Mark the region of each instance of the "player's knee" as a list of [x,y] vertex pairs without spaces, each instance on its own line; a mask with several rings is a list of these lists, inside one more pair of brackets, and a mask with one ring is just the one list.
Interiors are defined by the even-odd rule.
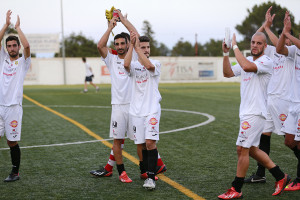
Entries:
[[147,150],[151,150],[156,149],[156,141],[154,140],[146,140],[146,146]]
[[16,141],[11,141],[7,140],[7,143],[9,147],[13,147],[19,143]]

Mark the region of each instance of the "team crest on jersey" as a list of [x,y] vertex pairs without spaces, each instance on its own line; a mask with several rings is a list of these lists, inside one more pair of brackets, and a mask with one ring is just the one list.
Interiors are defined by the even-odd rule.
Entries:
[[247,121],[243,121],[245,122],[242,122],[241,126],[243,130],[247,130],[247,129],[251,128],[251,126]]
[[117,122],[115,121],[112,122],[112,127],[115,128],[117,128]]
[[15,120],[14,120],[10,122],[10,126],[14,128],[16,128],[18,126],[18,122]]
[[155,118],[151,118],[149,121],[149,124],[154,125],[156,125],[158,122],[159,121]]
[[15,61],[15,65],[18,65],[18,61]]
[[136,133],[136,126],[133,126],[133,132]]
[[284,122],[286,120],[287,116],[284,114],[280,114],[279,117],[280,120]]

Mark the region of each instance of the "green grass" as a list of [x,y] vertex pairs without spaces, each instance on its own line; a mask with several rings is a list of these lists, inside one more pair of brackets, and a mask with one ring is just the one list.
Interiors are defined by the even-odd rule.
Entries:
[[[163,109],[174,109],[194,111],[211,114],[217,119],[210,124],[193,129],[161,135],[158,147],[161,156],[168,169],[165,175],[205,199],[214,199],[229,188],[235,175],[237,159],[235,143],[238,134],[239,124],[238,112],[240,99],[238,83],[192,83],[188,84],[160,84],[160,91],[163,98],[161,104]],[[71,145],[22,149],[22,155],[20,175],[22,180],[12,183],[0,182],[1,199],[122,199],[191,199],[184,194],[161,180],[157,181],[157,189],[152,192],[147,191],[142,188],[143,181],[139,179],[139,167],[124,157],[125,168],[133,182],[129,184],[122,183],[118,180],[117,171],[114,167],[114,176],[106,178],[94,178],[89,175],[89,171],[97,168],[101,165],[105,165],[111,150],[100,142]],[[91,88],[87,94],[79,93],[83,86],[78,85],[74,86],[24,86],[24,94],[45,105],[79,122],[103,138],[108,138],[111,110],[105,106],[110,106],[110,85],[101,85],[101,91],[97,93]],[[43,109],[24,99],[21,147],[37,145],[41,145],[96,140],[71,123]],[[267,172],[267,184],[243,185],[244,199],[268,199],[297,200],[300,195],[299,191],[293,192],[286,192],[278,197],[272,197],[275,179]],[[273,134],[271,148],[271,158],[286,172],[295,178],[296,172],[296,159],[292,152],[283,145],[283,138]],[[160,130],[166,131],[189,126],[205,121],[206,117],[199,115],[162,110]],[[1,159],[0,170],[0,177],[5,178],[11,170],[9,150],[0,150]],[[128,138],[125,142],[125,151],[136,157],[136,146]],[[248,175],[256,170],[256,163],[251,159]],[[81,108],[71,107],[72,105],[93,106],[103,106],[102,108]],[[8,147],[3,138],[0,143],[0,149]],[[53,107],[53,105],[64,105],[67,107]]]

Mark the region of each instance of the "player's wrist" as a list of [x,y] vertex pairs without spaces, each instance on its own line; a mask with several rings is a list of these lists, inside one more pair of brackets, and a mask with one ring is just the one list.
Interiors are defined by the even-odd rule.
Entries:
[[224,56],[229,56],[229,52],[223,52],[223,56],[226,57]]

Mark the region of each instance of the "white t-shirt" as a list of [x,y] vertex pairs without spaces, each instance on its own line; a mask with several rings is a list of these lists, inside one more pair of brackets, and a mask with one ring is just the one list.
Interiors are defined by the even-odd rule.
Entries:
[[86,61],[85,65],[86,71],[86,76],[88,77],[93,75],[92,71],[90,70],[90,66]]
[[290,97],[290,101],[295,102],[300,102],[300,65],[300,50],[294,45],[287,47],[288,49],[288,57],[292,58],[294,61],[294,74],[293,74],[291,90],[292,90]]
[[285,100],[289,100],[289,98],[291,91],[292,78],[294,73],[294,60],[291,58],[277,53],[276,51],[276,47],[268,45],[266,49],[265,50],[264,54],[271,58],[273,61],[273,70],[271,78],[269,82],[268,89],[268,95],[275,95],[280,98]]
[[160,106],[161,96],[158,89],[161,65],[159,61],[155,60],[149,59],[151,63],[155,66],[154,72],[148,70],[138,61],[132,61],[130,67],[130,76],[132,80],[132,95],[129,112],[132,115],[140,117],[145,116],[156,113],[160,110]]
[[9,55],[5,51],[3,47],[2,46],[0,53],[0,70],[1,74],[0,75],[0,105],[5,106],[17,105],[16,104],[22,105],[23,93],[23,83],[27,72],[30,67],[31,61],[31,57],[29,57],[25,60],[24,56],[18,58],[17,60],[11,61]]
[[106,58],[101,58],[105,63],[110,73],[111,79],[111,104],[129,104],[130,102],[132,89],[131,88],[131,82],[129,77],[128,76],[124,67],[124,59],[120,59],[118,55],[111,54],[109,51]]
[[240,91],[241,95],[240,114],[240,118],[246,115],[261,115],[266,117],[267,111],[267,88],[272,72],[273,61],[267,56],[263,55],[254,61],[252,56],[247,57],[248,61],[255,63],[257,67],[257,72],[245,72],[239,64],[235,65],[231,67],[235,76],[241,76],[241,85]]

